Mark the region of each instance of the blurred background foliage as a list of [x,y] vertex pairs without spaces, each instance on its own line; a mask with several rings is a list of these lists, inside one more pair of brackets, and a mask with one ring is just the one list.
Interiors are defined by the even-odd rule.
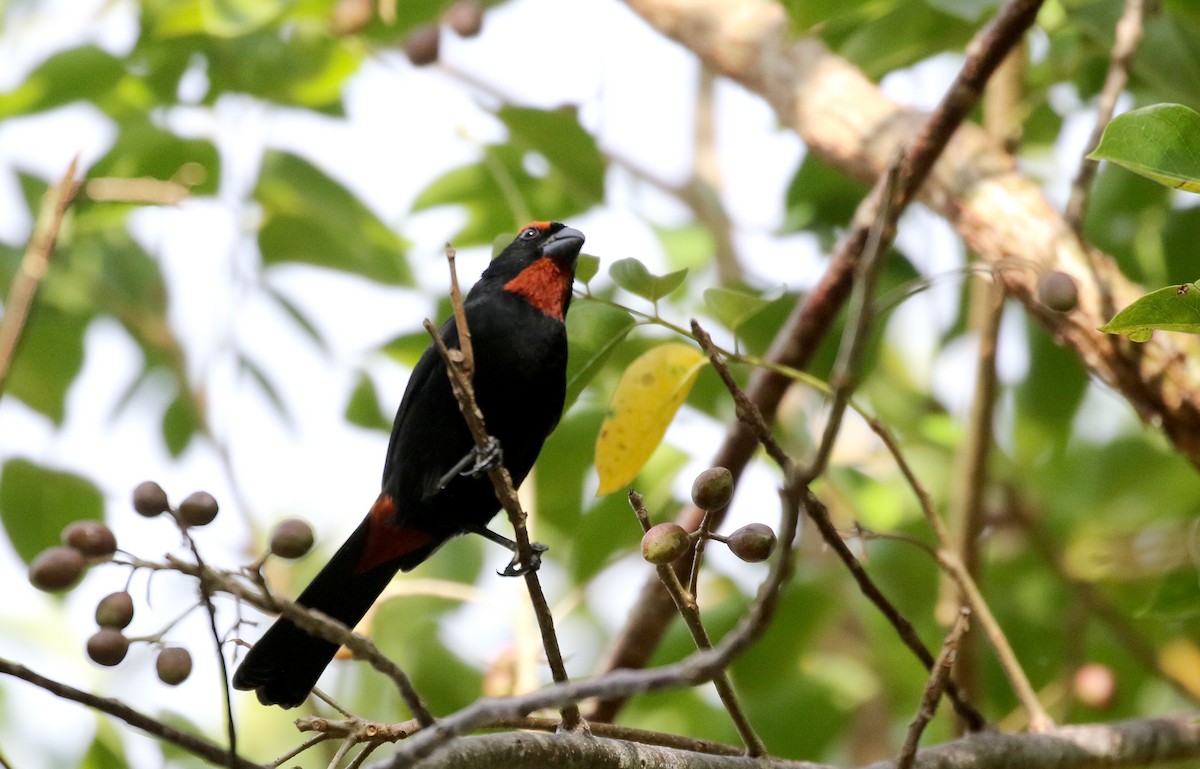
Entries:
[[[235,435],[208,395],[210,367],[228,366],[288,424],[302,411],[322,410],[371,432],[381,451],[395,404],[372,359],[410,366],[426,343],[420,313],[372,320],[380,342],[357,362],[338,401],[301,401],[283,394],[309,373],[262,362],[253,350],[272,341],[235,335],[207,359],[189,353],[190,336],[176,321],[161,254],[130,222],[165,193],[197,201],[219,195],[235,147],[179,127],[178,113],[201,114],[226,102],[344,121],[343,95],[366,63],[384,61],[404,78],[427,77],[400,54],[420,59],[449,4],[440,0],[375,4],[353,0],[144,0],[104,4],[93,12],[130,15],[135,33],[125,46],[70,45],[48,54],[0,95],[0,128],[84,103],[112,135],[90,162],[0,401],[0,517],[11,549],[25,562],[79,517],[125,521],[125,489],[83,462],[31,447],[5,423],[36,421],[69,441],[72,394],[97,324],[119,329],[138,352],[136,370],[111,372],[121,392],[102,417],[116,425],[133,409],[152,410],[158,428],[135,436],[180,461]],[[670,333],[605,301],[654,315],[654,305],[616,287],[607,270],[618,258],[639,257],[660,274],[688,267],[683,284],[657,301],[657,313],[681,326],[696,316],[746,353],[763,354],[822,263],[788,281],[763,278],[785,268],[742,269],[757,256],[735,237],[731,271],[713,256],[731,224],[677,189],[668,194],[670,215],[642,214],[628,188],[642,182],[597,139],[596,110],[544,106],[536,82],[498,99],[452,67],[443,75],[495,116],[494,134],[432,179],[399,216],[381,216],[315,145],[264,147],[240,186],[237,275],[243,292],[287,321],[261,333],[293,335],[338,360],[320,316],[332,310],[295,299],[273,276],[299,269],[425,294],[429,315],[446,316],[443,274],[416,268],[407,221],[421,213],[452,210],[439,236],[465,249],[506,241],[526,219],[554,217],[601,235],[612,220],[598,214],[619,204],[649,238],[625,238],[618,229],[590,241],[610,245],[570,314],[573,400],[529,484],[573,674],[595,672],[623,619],[610,606],[627,607],[650,569],[635,557],[640,532],[620,493],[595,500],[591,452],[612,389],[627,363]],[[1115,720],[1183,708],[1200,696],[1200,477],[1014,305],[1005,312],[1001,346],[1018,362],[1003,367],[983,541],[982,587],[1049,709],[1064,721]],[[893,754],[917,705],[925,675],[827,552],[806,533],[798,572],[771,631],[732,670],[753,721],[773,755],[855,764]],[[936,502],[945,510],[956,486],[971,368],[966,271],[961,261],[930,262],[923,220],[911,216],[881,280],[881,315],[858,400],[890,427]],[[371,625],[381,648],[401,661],[436,714],[529,682],[518,631],[488,629],[498,646],[483,660],[455,638],[474,622],[469,606],[426,585],[440,579],[486,589],[497,580],[479,542],[461,539],[405,580],[415,585],[378,608]],[[1029,44],[1019,161],[1059,199],[1075,170],[1054,153],[1078,148],[1103,77],[1121,4],[1113,0],[1049,0]],[[998,5],[994,0],[787,0],[791,22],[880,81],[929,61],[953,61]],[[1146,287],[1193,280],[1200,221],[1194,202],[1117,168],[1105,168],[1097,179],[1085,233]],[[912,493],[878,444],[852,423],[819,490],[840,526],[931,541]],[[1150,17],[1122,107],[1172,101],[1200,108],[1200,9],[1190,0],[1161,0]],[[865,187],[807,155],[781,190],[770,238],[828,249],[845,226]],[[667,440],[637,481],[655,521],[671,518],[684,500],[690,476],[713,452],[733,409],[714,374],[704,371],[684,411],[709,442]],[[866,538],[854,543],[871,572],[931,646],[940,642],[938,573],[926,552],[902,541]],[[733,742],[737,737],[712,692],[706,688],[637,697],[620,716],[628,724]],[[700,589],[709,632],[718,637],[744,610],[760,570],[716,555]],[[99,720],[86,743],[56,755],[62,766],[158,765],[153,750]],[[392,688],[373,673],[348,664],[331,690],[361,716],[384,720],[406,718]],[[239,726],[259,739],[246,752],[265,761],[299,742],[289,716],[238,699]],[[781,410],[778,433],[798,454],[810,447],[821,416],[821,394],[800,386]],[[1014,696],[985,649],[971,696],[990,719],[1020,727]],[[219,739],[221,700],[213,694],[163,708]],[[484,2],[483,38],[493,13],[523,14],[527,48],[549,33],[537,4]],[[25,209],[4,216],[30,222],[52,177],[11,164]],[[232,537],[247,562],[275,511],[246,508]],[[759,486],[747,518],[775,523],[772,473],[764,463],[745,482]],[[4,5],[5,45],[52,6],[35,0]],[[7,295],[24,249],[23,235],[0,241],[0,295]],[[1089,662],[1113,676],[1110,696],[1087,698],[1072,683]],[[271,577],[292,593],[323,561],[319,553],[295,565],[272,566]],[[657,664],[687,655],[692,642],[676,624],[654,657]],[[5,718],[0,743],[16,755],[39,743]],[[25,708],[28,686],[0,680],[0,698],[9,712]],[[835,332],[811,369],[826,377],[836,348]],[[88,613],[69,601],[35,604],[39,613]],[[926,742],[948,739],[954,726],[943,713]],[[739,209],[730,192],[710,189],[722,212]],[[680,92],[704,87],[691,70],[674,85]],[[345,529],[328,528],[319,548],[335,547]],[[168,765],[197,763],[166,747]],[[79,656],[84,629],[76,641],[55,653]],[[411,103],[406,120],[422,121],[422,104]],[[16,571],[11,590],[31,590]],[[442,41],[460,33],[442,21]]]

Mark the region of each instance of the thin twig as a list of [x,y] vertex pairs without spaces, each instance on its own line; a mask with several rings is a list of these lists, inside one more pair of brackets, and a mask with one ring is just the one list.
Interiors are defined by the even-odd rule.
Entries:
[[[482,449],[487,447],[492,440],[486,428],[483,415],[476,400],[472,383],[466,377],[460,366],[430,321],[424,323],[445,363],[455,396],[476,445]],[[553,616],[535,570],[529,569],[523,575],[538,624],[552,677],[556,683],[566,683],[568,679],[554,626]],[[526,517],[507,469],[502,465],[488,471],[497,498],[507,513],[514,530],[517,552],[521,563],[527,566],[532,563],[533,553],[525,522]],[[586,727],[576,703],[569,703],[562,708],[563,729],[571,731]]]
[[234,754],[232,758],[228,749],[199,736],[182,731],[130,707],[116,699],[97,696],[35,673],[22,665],[0,658],[0,673],[18,678],[41,688],[61,698],[77,702],[93,710],[115,717],[163,742],[173,745],[208,762],[220,766],[231,766],[235,769],[267,769],[261,764],[255,763]]
[[450,294],[456,326],[459,338],[459,348],[462,355],[461,364],[466,377],[469,381],[473,381],[474,365],[474,359],[471,332],[467,323],[466,315],[456,270],[456,251],[451,244],[447,243],[445,247],[445,255],[447,260],[450,278]]
[[882,256],[890,244],[892,238],[884,236],[887,230],[896,220],[892,211],[900,169],[906,162],[903,153],[894,159],[880,184],[872,191],[878,195],[877,209],[866,238],[861,254],[856,260],[855,280],[847,315],[848,319],[831,379],[833,396],[822,437],[812,459],[800,472],[805,485],[824,472],[840,430],[846,407],[857,384],[860,360],[871,332],[873,315],[872,308],[877,277],[883,263]]
[[[908,162],[900,175],[900,187],[891,207],[897,218],[922,186],[958,126],[976,105],[984,87],[996,67],[1022,38],[1035,19],[1042,0],[1017,0],[1008,4],[970,44],[962,69],[940,104],[904,152]],[[838,246],[824,275],[802,304],[798,305],[773,343],[768,360],[800,369],[808,365],[834,322],[850,290],[851,278],[875,214],[869,196],[855,216],[854,226]],[[606,669],[641,667],[647,663],[673,614],[670,601],[655,579],[645,586],[605,664]],[[758,446],[751,430],[742,422],[731,426],[724,443],[711,464],[728,468],[737,481]],[[757,370],[748,387],[749,399],[770,423],[792,381],[774,372]],[[623,703],[604,700],[593,709],[591,718],[612,720]],[[676,519],[687,530],[695,530],[704,512],[688,505]],[[969,722],[972,729],[981,729],[986,722],[978,714]],[[712,524],[718,528],[723,517],[718,514]],[[641,13],[640,3],[630,3]],[[958,707],[956,690],[951,691]]]
[[0,393],[3,393],[14,357],[34,302],[39,284],[46,274],[66,210],[77,192],[79,184],[75,177],[79,160],[77,155],[71,162],[62,180],[46,191],[27,248],[14,278],[4,305],[4,314],[0,321]]
[[[694,595],[684,587],[672,564],[660,564],[655,566],[660,579],[672,598],[677,610],[684,621],[698,649],[712,649],[712,644],[702,620]],[[721,670],[713,679],[714,686],[745,746],[747,755],[756,757],[767,754],[765,746],[749,722],[726,670]],[[631,491],[629,495],[629,501],[639,519],[643,521],[649,520],[641,495]]]
[[[956,535],[953,545],[972,579],[978,579],[981,567],[980,549],[984,515],[984,498],[990,476],[989,464],[994,438],[993,423],[998,386],[996,362],[1000,323],[1004,308],[1003,292],[993,280],[977,275],[970,282],[969,324],[977,336],[976,372],[972,403],[967,419],[965,439],[958,449],[955,476],[957,484],[948,516]],[[970,697],[977,693],[977,646],[973,642],[975,635],[968,631],[957,656],[954,675],[956,681]],[[963,604],[960,592],[943,582],[942,598],[936,617],[947,626],[954,623]]]
[[905,742],[896,763],[896,769],[910,769],[916,756],[921,736],[934,715],[954,665],[954,659],[960,642],[969,625],[969,610],[964,608],[959,613],[958,618],[944,641],[924,691],[919,709],[908,730]]
[[789,484],[781,491],[782,511],[779,534],[779,546],[771,560],[768,574],[743,617],[711,650],[698,650],[680,662],[652,669],[628,669],[611,671],[595,679],[558,683],[546,688],[515,697],[482,699],[440,720],[435,728],[421,731],[402,744],[387,767],[407,767],[420,758],[430,755],[454,738],[504,718],[520,717],[546,707],[563,707],[591,698],[623,699],[638,693],[696,685],[710,680],[760,637],[775,615],[782,586],[788,582],[794,569],[794,548],[803,497]]
[[[913,626],[886,597],[845,543],[830,519],[826,508],[816,497],[806,490],[805,508],[826,543],[842,561],[862,592],[879,610],[893,627],[903,642],[929,671],[933,668],[934,657],[926,647]],[[726,364],[712,344],[711,337],[693,320],[693,334],[707,354],[712,365],[733,396],[739,419],[744,420],[771,458],[780,466],[787,478],[796,474],[792,461],[775,440],[760,413],[734,379]],[[962,697],[956,685],[951,682],[947,686],[947,694],[959,716],[975,730],[982,728],[987,720],[968,702]]]
[[1077,233],[1081,231],[1087,210],[1091,185],[1099,165],[1098,162],[1087,157],[1099,144],[1103,131],[1112,118],[1118,99],[1128,80],[1130,64],[1142,36],[1146,0],[1125,0],[1124,9],[1115,29],[1115,39],[1111,51],[1109,68],[1098,98],[1096,122],[1084,150],[1076,176],[1074,180],[1064,216],[1066,223]]
[[193,577],[203,582],[219,585],[222,590],[266,612],[277,614],[286,618],[309,635],[346,647],[356,659],[366,662],[392,680],[410,712],[425,726],[433,725],[435,720],[420,698],[407,674],[392,660],[381,652],[370,638],[356,633],[343,623],[318,610],[297,604],[271,592],[260,571],[243,572],[243,577],[251,581],[256,589],[249,589],[243,581],[234,578],[233,574],[193,563],[168,555],[164,564],[135,558],[117,563],[153,570],[174,570]]
[[[232,697],[229,672],[222,645],[221,635],[216,623],[216,608],[211,598],[210,584],[201,578],[198,582],[198,589],[209,620],[209,626],[220,670],[220,674],[225,710],[227,736],[229,744],[229,768],[235,769],[237,750],[237,735],[233,712]],[[207,568],[201,557],[198,547],[181,520],[177,519],[181,534],[193,555],[198,566],[203,570]]]
[[1030,728],[1034,731],[1046,731],[1054,726],[1053,721],[1040,703],[1036,694],[1007,639],[973,578],[954,549],[948,530],[938,514],[930,496],[907,462],[896,440],[882,424],[873,420],[872,427],[881,438],[916,496],[925,517],[938,539],[937,560],[955,581],[967,604],[975,614],[980,625],[994,649],[1016,695],[1029,716]]

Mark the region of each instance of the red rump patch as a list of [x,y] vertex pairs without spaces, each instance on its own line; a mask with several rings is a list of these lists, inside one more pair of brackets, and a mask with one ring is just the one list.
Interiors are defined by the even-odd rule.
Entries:
[[504,285],[505,289],[523,297],[532,305],[544,313],[561,321],[564,317],[564,308],[571,289],[573,274],[551,257],[541,257]]
[[430,534],[417,528],[394,524],[395,504],[389,495],[381,494],[373,505],[368,516],[369,521],[367,539],[358,563],[355,573],[360,574],[431,544],[435,538]]

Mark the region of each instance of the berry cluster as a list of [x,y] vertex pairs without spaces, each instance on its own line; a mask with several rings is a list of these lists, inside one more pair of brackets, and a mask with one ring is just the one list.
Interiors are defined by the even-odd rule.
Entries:
[[[86,653],[96,664],[114,667],[124,660],[133,641],[144,641],[160,647],[155,663],[157,674],[164,683],[175,686],[187,679],[192,671],[192,657],[186,648],[165,645],[159,638],[131,639],[124,632],[134,618],[135,608],[133,598],[127,589],[104,596],[96,605],[95,618],[98,629],[86,642]],[[88,567],[113,561],[118,552],[116,536],[104,523],[94,520],[73,521],[62,530],[61,545],[48,548],[37,555],[30,564],[29,579],[36,588],[49,592],[63,592],[77,585]],[[158,483],[147,481],[136,486],[132,498],[133,508],[142,516],[150,518],[169,513],[184,533],[191,528],[205,526],[215,519],[219,511],[217,500],[208,492],[200,491],[190,494],[173,510],[166,493]],[[308,523],[290,518],[279,523],[273,531],[270,540],[270,554],[289,559],[301,557],[313,547],[314,533]]]
[[[671,563],[685,555],[691,548],[691,537],[685,529],[677,523],[669,522],[654,525],[644,534],[641,545],[644,559],[652,564],[663,565]],[[726,537],[712,532],[707,534],[708,538],[726,544],[734,555],[745,562],[761,562],[770,557],[776,545],[776,535],[769,525],[758,523],[754,523],[741,527]],[[732,496],[734,487],[732,475],[727,468],[715,467],[704,471],[697,476],[691,490],[693,502],[699,509],[709,512],[720,510],[728,504]]]

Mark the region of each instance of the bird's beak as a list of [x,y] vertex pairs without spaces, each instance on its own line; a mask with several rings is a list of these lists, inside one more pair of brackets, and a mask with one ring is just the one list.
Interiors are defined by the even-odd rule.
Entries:
[[574,260],[578,255],[586,237],[579,231],[573,228],[565,227],[552,235],[541,247],[542,255],[565,260]]

